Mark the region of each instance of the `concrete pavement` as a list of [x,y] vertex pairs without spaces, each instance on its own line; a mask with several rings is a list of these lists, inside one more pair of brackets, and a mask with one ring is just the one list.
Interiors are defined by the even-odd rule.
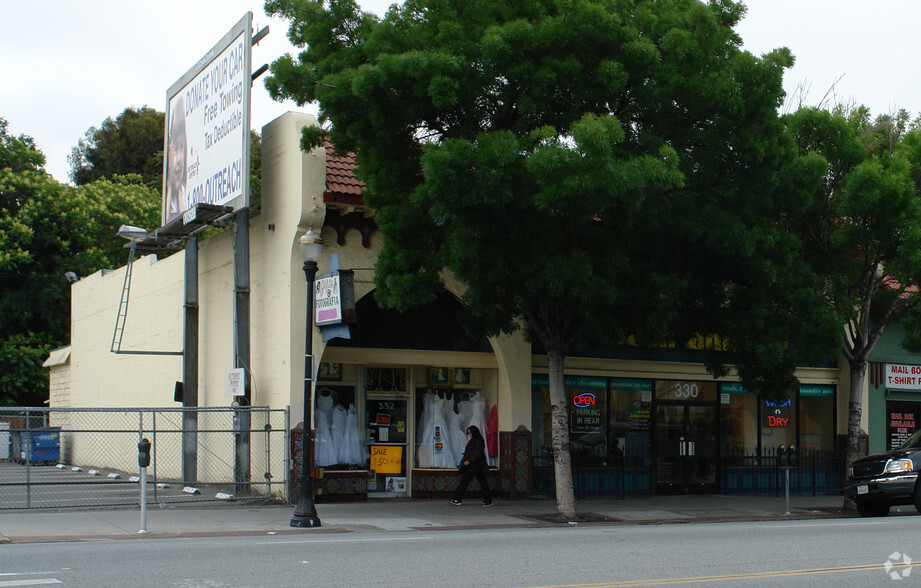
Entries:
[[[318,533],[354,533],[384,531],[444,530],[470,528],[548,526],[564,524],[660,524],[752,520],[822,519],[857,516],[841,510],[841,496],[791,496],[789,515],[784,497],[707,496],[661,496],[641,498],[584,500],[577,503],[577,521],[562,521],[555,518],[556,506],[553,500],[509,501],[497,500],[493,508],[482,507],[479,500],[471,499],[459,507],[448,504],[447,500],[409,499],[374,499],[364,502],[316,505],[322,527],[310,529],[297,529],[289,526],[294,507],[287,505],[251,505],[236,503],[214,505],[147,507],[146,533],[141,533],[141,509],[0,511],[0,542],[76,541],[121,538],[157,538],[217,535],[248,535]],[[917,514],[913,507],[894,507],[891,514]]]

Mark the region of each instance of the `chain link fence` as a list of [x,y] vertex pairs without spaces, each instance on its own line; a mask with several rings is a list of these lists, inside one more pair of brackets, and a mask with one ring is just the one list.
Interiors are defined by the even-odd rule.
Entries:
[[147,504],[168,504],[225,500],[262,501],[287,500],[289,451],[289,411],[262,407],[214,408],[0,408],[0,509],[55,508],[137,505],[140,499],[138,445],[142,438],[151,442],[150,464],[147,469]]

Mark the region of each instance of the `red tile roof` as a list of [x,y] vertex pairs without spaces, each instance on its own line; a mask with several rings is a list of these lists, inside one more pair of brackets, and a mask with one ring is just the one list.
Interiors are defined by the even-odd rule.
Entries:
[[355,176],[354,171],[357,165],[354,152],[350,152],[343,156],[334,155],[334,146],[327,140],[323,143],[326,150],[326,190],[324,194],[324,202],[347,204],[355,206],[363,206],[361,195],[365,189],[365,183]]

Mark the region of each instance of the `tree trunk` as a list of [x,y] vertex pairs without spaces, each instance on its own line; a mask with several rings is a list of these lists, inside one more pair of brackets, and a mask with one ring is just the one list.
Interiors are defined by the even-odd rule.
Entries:
[[[847,445],[845,471],[849,471],[850,467],[854,461],[862,457],[859,446],[859,431],[862,412],[862,393],[868,365],[866,360],[850,362],[850,386]],[[853,501],[845,499],[844,504],[845,510],[855,510]]]
[[568,420],[568,405],[564,382],[564,353],[557,349],[548,349],[550,398],[551,404],[551,420],[552,442],[556,488],[556,496],[558,513],[565,518],[574,518],[576,514],[572,477]]

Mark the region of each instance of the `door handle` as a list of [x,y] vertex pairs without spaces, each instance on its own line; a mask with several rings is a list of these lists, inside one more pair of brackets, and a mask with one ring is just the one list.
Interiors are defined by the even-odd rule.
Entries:
[[690,456],[694,456],[695,454],[695,442],[688,442],[688,455]]

